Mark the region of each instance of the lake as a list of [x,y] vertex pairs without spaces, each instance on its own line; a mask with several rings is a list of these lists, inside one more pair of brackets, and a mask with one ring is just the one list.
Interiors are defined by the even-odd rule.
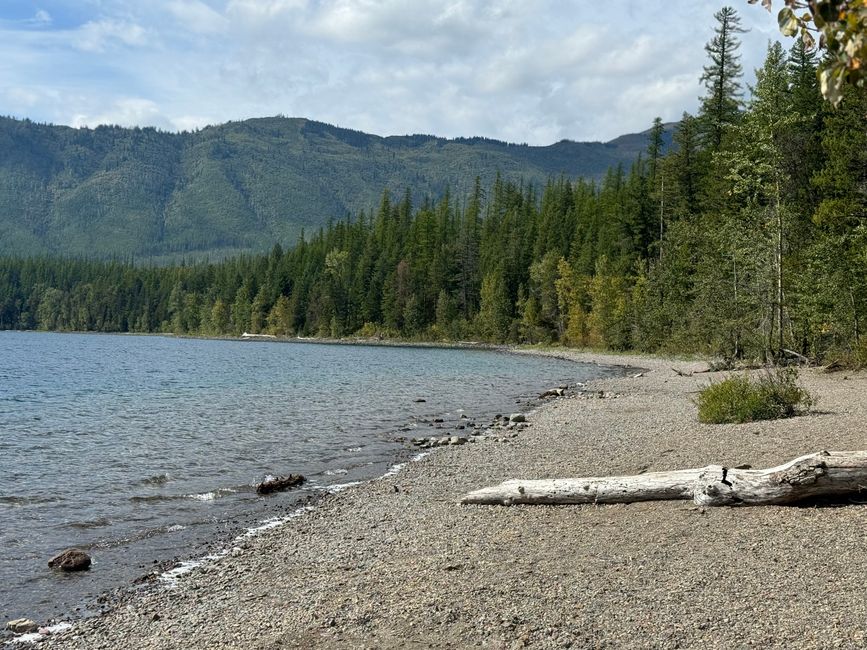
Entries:
[[[495,414],[523,409],[542,389],[620,372],[587,364],[486,350],[185,339],[148,336],[0,332],[0,617],[4,621],[24,616],[39,620],[93,613],[97,595],[127,584],[165,562],[213,552],[231,536],[296,510],[305,500],[348,483],[374,479],[418,452],[400,438],[448,433],[461,424],[487,424]],[[46,567],[51,556],[70,545],[85,549],[94,557],[94,567],[82,574],[60,575]],[[266,476],[300,472],[308,478],[305,488],[261,498],[254,487]],[[441,431],[430,426],[433,418],[443,418]]]

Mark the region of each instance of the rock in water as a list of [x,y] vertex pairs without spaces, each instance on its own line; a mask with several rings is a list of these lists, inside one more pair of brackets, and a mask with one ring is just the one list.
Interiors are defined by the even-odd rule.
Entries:
[[81,571],[87,569],[91,566],[91,558],[88,554],[81,550],[76,548],[70,548],[53,557],[48,563],[49,568],[57,568],[66,571]]
[[34,632],[38,630],[38,624],[32,620],[23,618],[10,621],[6,624],[6,628],[16,634],[22,634]]
[[287,476],[276,477],[268,479],[260,483],[257,487],[257,494],[262,495],[284,490],[301,485],[305,480],[305,476],[291,474]]
[[526,422],[526,416],[521,413],[514,413],[509,418],[509,423],[519,423]]

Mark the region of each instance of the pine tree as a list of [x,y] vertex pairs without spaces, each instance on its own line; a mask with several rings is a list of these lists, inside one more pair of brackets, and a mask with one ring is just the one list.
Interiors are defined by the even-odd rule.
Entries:
[[647,148],[648,160],[648,175],[652,185],[655,185],[658,170],[659,162],[663,154],[664,138],[663,140],[664,130],[661,117],[656,116],[654,120],[648,136],[648,144]]
[[706,144],[714,151],[720,148],[726,126],[737,121],[741,105],[741,85],[742,69],[738,52],[740,45],[737,35],[748,31],[741,27],[740,18],[732,7],[726,6],[713,15],[718,23],[715,29],[715,37],[704,46],[711,63],[705,66],[701,81],[705,84],[706,94],[702,99],[700,117]]
[[476,318],[476,327],[481,336],[490,341],[499,342],[505,339],[508,332],[511,313],[507,292],[501,270],[497,270],[483,277],[480,292],[480,308]]
[[760,260],[769,260],[772,264],[759,264],[754,275],[754,291],[759,298],[756,308],[767,313],[767,317],[754,320],[764,324],[766,351],[779,355],[783,349],[785,301],[784,290],[785,218],[788,211],[782,192],[786,177],[783,161],[785,137],[794,122],[791,112],[791,99],[788,82],[788,63],[781,45],[776,42],[769,46],[763,67],[756,71],[757,82],[746,118],[734,131],[730,146],[718,153],[717,160],[727,171],[726,177],[730,184],[729,194],[740,202],[741,210],[732,214],[732,228],[741,230],[743,237],[731,236],[730,241],[740,239],[751,244],[752,252],[746,253]]
[[697,127],[697,119],[684,111],[674,135],[674,152],[670,155],[672,178],[676,185],[679,212],[683,214],[696,213],[699,209],[698,201],[701,175],[703,167],[699,150],[699,135]]

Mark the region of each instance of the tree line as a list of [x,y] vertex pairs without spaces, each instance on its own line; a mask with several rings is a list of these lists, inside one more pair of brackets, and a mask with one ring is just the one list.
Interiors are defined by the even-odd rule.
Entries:
[[839,107],[823,102],[816,76],[817,56],[798,41],[788,53],[774,42],[746,101],[738,50],[741,27],[736,11],[726,7],[716,14],[716,30],[702,79],[707,90],[697,115],[685,114],[675,128],[673,149],[663,153],[664,124],[657,117],[649,133],[647,152],[628,168],[614,166],[600,182],[554,178],[541,187],[500,178],[484,188],[479,179],[467,197],[424,198],[417,206],[409,193],[399,197],[384,193],[378,208],[334,223],[300,239],[294,247],[207,264],[143,267],[131,263],[48,258],[0,258],[0,328],[236,335],[245,332],[293,336],[378,336],[438,340],[476,339],[494,342],[543,342],[651,351],[698,351],[730,358],[774,359],[788,349],[814,358],[840,357],[867,361],[864,327],[867,312],[867,89],[845,86]]

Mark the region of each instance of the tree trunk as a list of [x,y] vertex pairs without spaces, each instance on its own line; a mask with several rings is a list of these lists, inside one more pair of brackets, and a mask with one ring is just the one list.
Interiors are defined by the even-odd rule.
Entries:
[[474,491],[464,496],[460,503],[505,505],[522,504],[545,504],[624,503],[653,500],[676,500],[691,499],[701,506],[744,505],[779,505],[795,503],[809,498],[851,495],[867,489],[867,451],[835,452],[822,451],[800,457],[779,466],[762,470],[735,468],[712,465],[703,468],[651,473],[629,476],[569,479],[509,480],[499,485]]

